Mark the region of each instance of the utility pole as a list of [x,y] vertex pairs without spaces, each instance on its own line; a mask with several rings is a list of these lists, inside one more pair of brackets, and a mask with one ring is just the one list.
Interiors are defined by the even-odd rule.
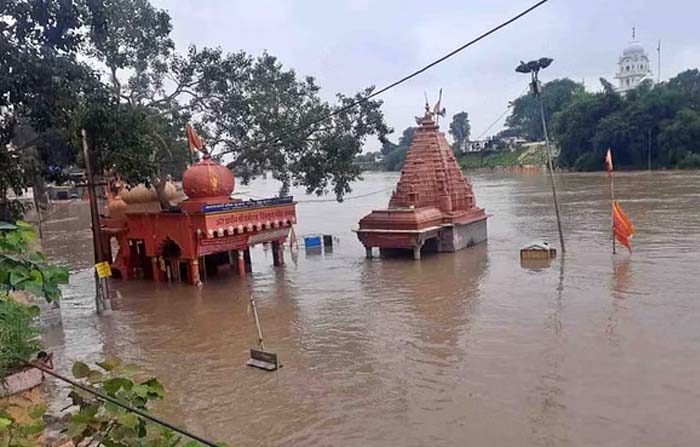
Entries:
[[648,132],[648,171],[651,172],[651,129],[649,129]]
[[527,63],[523,62],[516,68],[516,72],[531,74],[531,83],[530,85],[531,93],[538,99],[541,119],[545,141],[548,165],[550,181],[557,222],[559,236],[562,254],[566,252],[556,189],[554,177],[554,170],[550,145],[542,96],[542,87],[537,76],[540,70],[548,67],[554,61],[550,58],[541,58],[538,60],[534,60]]
[[661,83],[661,40],[658,40],[657,53],[658,70],[657,77],[657,83]]
[[[87,143],[86,131],[82,128],[81,132],[82,138],[83,152],[85,161],[91,216],[91,223],[93,238],[94,260],[96,264],[107,260],[100,231],[99,215],[93,169],[93,161]],[[96,270],[95,272],[96,292],[96,309],[98,314],[107,314],[111,313],[111,303],[109,295],[109,289],[108,278],[99,278]]]

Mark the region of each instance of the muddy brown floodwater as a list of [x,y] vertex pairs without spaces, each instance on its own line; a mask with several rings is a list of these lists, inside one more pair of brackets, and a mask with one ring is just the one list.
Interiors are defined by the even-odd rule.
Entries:
[[[521,268],[518,250],[523,243],[544,237],[559,246],[546,176],[496,173],[471,175],[478,201],[490,214],[488,243],[452,254],[428,256],[418,263],[410,259],[365,260],[363,248],[350,230],[370,209],[386,206],[396,174],[366,174],[351,196],[366,196],[344,202],[299,202],[297,234],[326,233],[339,238],[332,252],[286,254],[286,267],[273,268],[271,254],[258,246],[253,252],[253,274],[244,282],[234,275],[210,278],[204,288],[139,281],[112,281],[114,314],[99,318],[95,317],[88,207],[78,202],[58,208],[47,224],[45,247],[51,258],[74,268],[62,306],[63,328],[49,333],[47,340],[66,372],[74,359],[98,360],[108,352],[139,364],[162,380],[170,396],[155,412],[209,438],[241,446],[540,446],[687,446],[700,444],[700,175],[696,172],[623,173],[616,176],[617,196],[637,228],[631,256],[623,250],[611,256],[609,194],[606,174],[565,174],[558,179],[568,254],[540,270]],[[255,327],[245,308],[249,288],[258,300],[267,347],[280,355],[285,367],[273,374],[245,367],[248,349],[255,344]],[[258,196],[272,195],[277,187],[272,180],[260,180],[237,189]],[[56,408],[65,391],[52,382]],[[300,200],[319,200],[298,194]]]

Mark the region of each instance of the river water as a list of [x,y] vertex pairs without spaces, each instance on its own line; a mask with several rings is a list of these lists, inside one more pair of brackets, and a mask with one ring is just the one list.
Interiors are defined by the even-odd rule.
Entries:
[[[50,332],[46,339],[65,373],[74,359],[99,360],[109,351],[159,377],[170,394],[155,412],[207,438],[242,446],[448,446],[457,445],[498,446],[684,446],[700,444],[700,175],[692,171],[616,174],[616,195],[637,229],[632,256],[618,246],[618,255],[611,254],[608,178],[605,174],[565,174],[557,178],[568,252],[547,267],[537,269],[521,267],[518,248],[528,241],[545,238],[559,246],[547,177],[540,174],[482,173],[470,175],[480,205],[490,213],[488,243],[455,253],[426,256],[419,263],[409,259],[368,260],[351,229],[370,209],[385,207],[398,176],[391,173],[368,173],[343,204],[299,194],[297,234],[326,233],[338,238],[331,253],[286,252],[286,266],[274,269],[271,253],[258,246],[253,252],[253,274],[243,281],[234,275],[210,278],[203,288],[138,281],[112,281],[114,313],[107,317],[95,317],[88,207],[83,202],[59,206],[47,224],[44,247],[52,259],[74,268],[62,305],[63,327]],[[246,367],[247,350],[255,344],[254,322],[245,310],[249,289],[257,299],[268,349],[278,352],[285,366],[274,374]],[[276,183],[260,179],[237,190],[256,196],[274,195]],[[65,391],[51,384],[57,407]]]

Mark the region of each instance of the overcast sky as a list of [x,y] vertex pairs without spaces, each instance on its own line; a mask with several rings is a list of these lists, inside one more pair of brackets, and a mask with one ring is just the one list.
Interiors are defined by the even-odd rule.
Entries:
[[[168,10],[173,20],[173,37],[182,51],[192,42],[198,46],[218,46],[231,51],[244,50],[255,55],[267,50],[301,75],[315,75],[326,99],[331,99],[335,92],[352,94],[371,84],[383,87],[468,41],[500,22],[529,7],[536,0],[448,0],[444,1],[394,0],[152,0],[156,5]],[[638,40],[648,51],[656,77],[656,41],[662,40],[662,77],[666,79],[684,69],[700,67],[700,0],[637,1],[623,0],[551,0],[536,11],[429,71],[382,96],[387,123],[400,133],[403,128],[414,124],[413,117],[422,112],[425,90],[432,102],[442,87],[449,120],[454,113],[464,110],[470,114],[473,139],[482,133],[526,87],[527,78],[514,72],[517,62],[546,56],[554,58],[554,64],[541,75],[543,80],[566,76],[579,81],[584,80],[589,89],[597,90],[600,76],[613,80],[618,56],[631,39],[631,28],[636,26]],[[486,135],[493,134],[501,128],[502,121]]]

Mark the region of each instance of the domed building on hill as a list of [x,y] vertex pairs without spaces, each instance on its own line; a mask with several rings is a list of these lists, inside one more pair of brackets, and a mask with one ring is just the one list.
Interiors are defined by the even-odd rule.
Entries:
[[651,78],[650,60],[644,48],[636,40],[636,31],[633,27],[633,33],[632,40],[628,46],[623,50],[623,54],[618,58],[618,70],[615,77],[618,81],[618,91],[624,93],[637,87],[643,81]]

